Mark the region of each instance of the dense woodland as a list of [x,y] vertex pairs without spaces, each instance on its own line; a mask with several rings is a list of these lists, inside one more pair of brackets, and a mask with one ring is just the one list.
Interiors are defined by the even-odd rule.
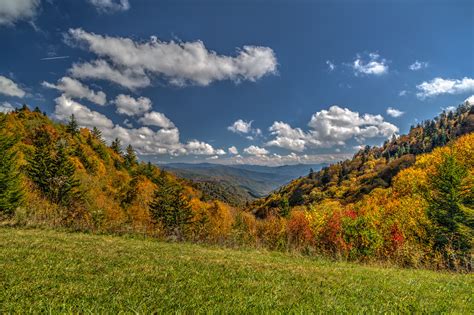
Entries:
[[293,250],[308,254],[321,254],[340,259],[385,261],[405,266],[421,266],[433,268],[472,269],[474,240],[474,109],[466,103],[453,112],[444,112],[434,119],[412,127],[409,134],[393,138],[380,147],[367,147],[356,153],[352,159],[337,163],[293,181],[286,186],[242,209],[233,207],[216,199],[226,200],[218,193],[222,188],[212,189],[189,183],[149,163],[139,162],[132,146],[123,147],[118,138],[108,145],[97,128],[91,130],[78,127],[73,115],[67,125],[54,122],[38,109],[31,111],[26,106],[8,114],[0,114],[0,214],[3,224],[27,226],[61,227],[92,232],[138,233],[162,239],[214,243],[231,246],[255,246],[278,250]]

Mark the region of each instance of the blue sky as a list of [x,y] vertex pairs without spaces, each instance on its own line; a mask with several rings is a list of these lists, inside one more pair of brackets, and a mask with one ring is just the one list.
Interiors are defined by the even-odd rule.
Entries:
[[5,112],[24,103],[38,107],[56,120],[66,120],[73,112],[84,127],[99,126],[108,141],[118,136],[124,144],[132,143],[143,159],[161,163],[173,161],[264,164],[271,165],[335,161],[352,155],[360,145],[379,144],[394,134],[407,132],[411,124],[434,117],[444,108],[460,104],[474,94],[474,1],[236,1],[44,0],[1,0],[0,5],[0,110]]

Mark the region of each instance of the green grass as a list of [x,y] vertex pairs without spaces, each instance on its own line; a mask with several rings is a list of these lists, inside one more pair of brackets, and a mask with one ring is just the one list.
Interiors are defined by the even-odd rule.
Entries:
[[27,230],[7,228],[0,228],[0,313],[13,312],[92,312],[97,313],[173,311],[259,312],[263,311],[282,312],[410,312],[414,311],[474,313],[474,276],[427,271],[375,267],[295,256],[279,253],[206,247],[188,244],[177,244],[112,236],[103,236],[42,230]]

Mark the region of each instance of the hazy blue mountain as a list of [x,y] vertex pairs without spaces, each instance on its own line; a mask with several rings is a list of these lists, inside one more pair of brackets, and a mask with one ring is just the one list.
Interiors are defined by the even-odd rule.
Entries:
[[183,163],[171,163],[160,166],[164,169],[170,171],[181,177],[189,179],[193,181],[202,189],[208,191],[210,195],[217,197],[218,195],[227,194],[221,198],[226,200],[233,199],[231,203],[237,204],[267,195],[272,191],[298,177],[307,175],[311,167],[316,171],[322,168],[323,164],[309,165],[303,164],[274,167],[253,165],[225,165],[206,163],[193,164]]

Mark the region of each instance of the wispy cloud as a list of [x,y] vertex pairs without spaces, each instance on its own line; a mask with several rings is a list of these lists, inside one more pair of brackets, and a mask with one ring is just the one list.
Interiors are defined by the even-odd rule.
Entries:
[[69,58],[71,56],[57,56],[53,57],[48,57],[42,58],[39,60],[43,60],[45,61],[50,60],[65,59]]

